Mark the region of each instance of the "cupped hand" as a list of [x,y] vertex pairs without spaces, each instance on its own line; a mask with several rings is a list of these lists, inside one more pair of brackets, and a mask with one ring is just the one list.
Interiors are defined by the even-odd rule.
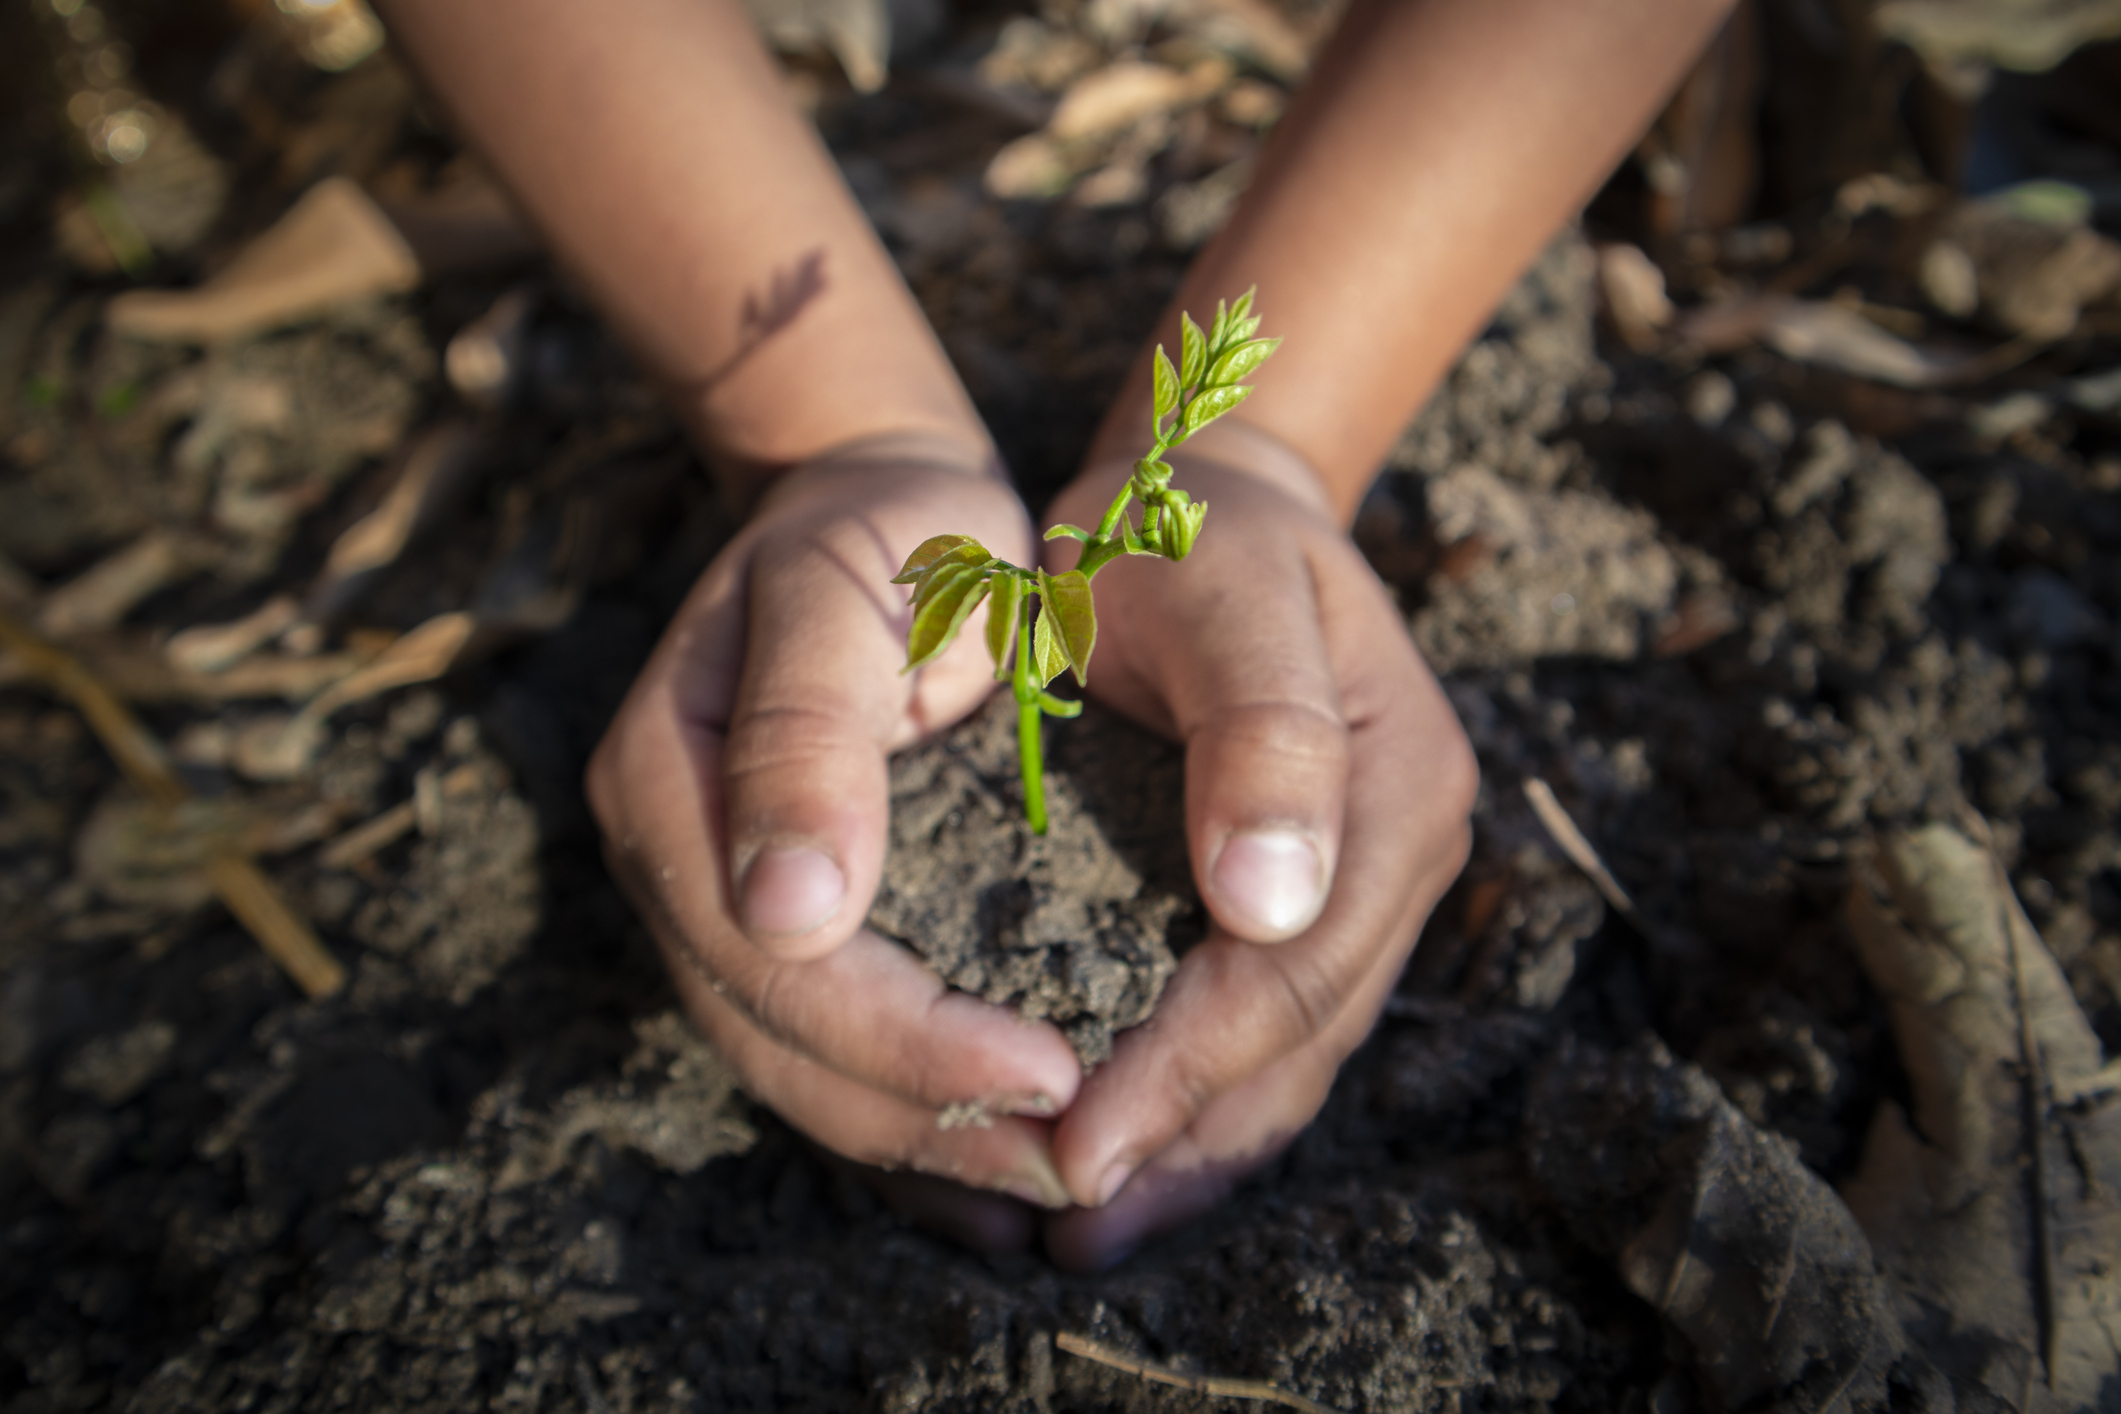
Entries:
[[[1185,744],[1187,838],[1195,876],[1212,921],[1208,937],[1184,956],[1150,1023],[1121,1035],[1112,1058],[1088,1078],[1054,1130],[1053,1156],[1076,1208],[1048,1219],[1047,1248],[1062,1265],[1096,1268],[1121,1259],[1144,1239],[1213,1206],[1237,1179],[1276,1155],[1317,1112],[1340,1064],[1370,1030],[1430,910],[1464,865],[1478,768],[1450,705],[1415,650],[1389,595],[1329,513],[1323,493],[1294,453],[1241,423],[1222,423],[1173,456],[1177,483],[1212,507],[1192,554],[1178,565],[1146,556],[1116,560],[1097,579],[1100,632],[1089,677],[1092,694]],[[1129,471],[1122,465],[1093,468],[1055,503],[1053,519],[1092,525]],[[1072,545],[1049,548],[1051,569],[1073,565]]]
[[[974,535],[1003,557],[1028,564],[1034,542],[1018,497],[964,449],[936,438],[870,441],[790,472],[772,487],[754,518],[707,570],[672,622],[596,752],[586,782],[614,872],[660,942],[686,1008],[757,1098],[831,1150],[868,1164],[933,1173],[1050,1208],[1067,1200],[1049,1157],[1050,1117],[1075,1099],[1081,1068],[1060,1032],[947,988],[909,952],[861,926],[881,875],[888,816],[887,754],[967,714],[994,685],[978,631],[913,675],[903,675],[906,593],[888,582],[920,541],[944,531]],[[1021,1208],[967,1193],[953,1222],[969,1240],[1001,1243],[1024,1228]],[[977,1106],[984,1123],[944,1129],[938,1120],[949,1107]]]

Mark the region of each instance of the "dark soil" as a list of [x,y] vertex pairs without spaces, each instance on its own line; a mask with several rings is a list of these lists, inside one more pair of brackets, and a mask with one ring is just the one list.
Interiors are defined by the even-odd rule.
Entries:
[[954,986],[1059,1026],[1088,1066],[1109,1058],[1113,1033],[1146,1020],[1185,947],[1202,935],[1205,915],[1192,881],[1184,831],[1182,752],[1093,703],[1078,719],[1048,725],[1047,834],[1035,836],[1023,818],[1015,702],[1002,692],[959,727],[895,759],[892,771],[892,829],[883,882],[868,922],[881,933],[909,944]]
[[[1828,1188],[1849,1174],[1876,1104],[1906,1084],[1840,916],[1852,860],[1875,827],[1977,807],[2110,1056],[2121,1034],[2121,426],[2051,401],[2005,436],[1982,430],[1991,404],[2120,362],[2112,324],[2094,324],[1999,381],[1918,399],[1751,350],[1715,357],[1631,352],[1597,330],[1588,244],[1561,237],[1405,438],[1356,531],[1451,694],[1484,766],[1475,856],[1314,1126],[1216,1212],[1102,1277],[1062,1277],[1036,1256],[978,1259],[908,1227],[759,1107],[679,1018],[654,949],[609,882],[579,794],[581,764],[671,607],[732,526],[653,397],[591,316],[546,293],[533,393],[480,421],[481,471],[436,537],[334,614],[331,642],[481,602],[509,632],[454,678],[344,711],[316,768],[290,786],[241,780],[234,743],[285,704],[140,695],[195,787],[272,842],[268,869],[353,972],[344,994],[311,1004],[146,841],[114,828],[133,798],[76,714],[16,679],[0,691],[0,1402],[24,1414],[73,1409],[1063,1410],[1236,1408],[1058,1353],[1061,1329],[1194,1370],[1272,1381],[1345,1410],[1685,1409],[1809,1399],[1841,1376],[1864,1407],[1937,1407],[1918,1362],[1883,1349],[1828,1367],[1876,1305]],[[108,663],[312,586],[325,546],[382,498],[391,450],[452,407],[437,351],[513,281],[472,276],[223,351],[128,344],[99,324],[117,281],[54,255],[46,208],[71,177],[35,126],[8,125],[0,207],[11,264],[0,297],[0,555],[41,595],[153,527],[184,532],[197,564],[80,651]],[[873,98],[831,97],[819,120],[1037,503],[1065,476],[1187,255],[1156,194],[1198,187],[1257,141],[1220,120],[1180,125],[1140,200],[1108,207],[988,199],[978,173],[1026,120],[965,94],[1004,14],[969,9],[924,67]],[[1098,713],[1048,727],[1054,833],[1025,835],[1001,706],[896,764],[893,863],[873,920],[969,989],[1055,1020],[1091,1060],[1145,1010],[1202,917],[1187,887],[1176,751]],[[386,60],[326,79],[262,39],[144,5],[129,23],[182,36],[218,86],[166,80],[229,163],[236,195],[210,238],[153,273],[174,283],[256,230],[323,172],[430,174],[452,158]],[[1741,1354],[1660,1285],[1661,1223],[1708,1175],[1751,1200],[1707,1211],[1719,1273],[1749,1271],[1801,1235],[1810,1265],[1791,1340]],[[1547,779],[1651,920],[1651,939],[1621,925],[1535,822],[1519,788]],[[426,791],[421,828],[345,868],[319,858],[322,841]],[[597,551],[544,598],[563,527],[588,503],[608,507]],[[1831,278],[1901,299],[1892,270],[1861,262]],[[1802,255],[1825,244],[1821,201],[1790,219]]]

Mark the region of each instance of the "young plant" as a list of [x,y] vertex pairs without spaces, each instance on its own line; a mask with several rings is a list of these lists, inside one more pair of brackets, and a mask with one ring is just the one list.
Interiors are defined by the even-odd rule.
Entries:
[[[947,649],[974,608],[991,597],[985,634],[998,679],[1009,679],[1018,708],[1018,734],[1027,818],[1034,833],[1046,833],[1040,718],[1078,716],[1082,703],[1052,695],[1046,687],[1066,669],[1084,686],[1098,631],[1091,582],[1100,568],[1123,554],[1149,554],[1179,562],[1192,550],[1209,507],[1171,485],[1172,469],[1162,455],[1241,404],[1252,389],[1243,383],[1277,349],[1281,339],[1255,337],[1261,319],[1251,313],[1254,291],[1248,291],[1232,306],[1220,301],[1212,326],[1205,334],[1188,313],[1182,316],[1182,350],[1176,367],[1159,344],[1153,362],[1153,443],[1093,531],[1065,523],[1048,529],[1044,539],[1071,538],[1082,544],[1076,568],[1057,575],[1000,561],[969,536],[935,535],[916,548],[892,583],[914,585],[906,672],[922,666]],[[1144,514],[1138,528],[1131,508],[1140,500]]]

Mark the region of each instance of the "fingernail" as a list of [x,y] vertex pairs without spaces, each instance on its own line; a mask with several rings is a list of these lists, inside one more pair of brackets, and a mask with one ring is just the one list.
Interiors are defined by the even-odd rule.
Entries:
[[1051,1096],[1043,1092],[1034,1092],[1028,1095],[1017,1095],[1009,1098],[1006,1108],[1007,1113],[1021,1117],[1036,1118],[1050,1118],[1059,1112],[1059,1106]]
[[1118,1162],[1108,1168],[1100,1181],[1096,1206],[1102,1207],[1110,1203],[1120,1190],[1132,1176],[1133,1171],[1132,1166],[1124,1162]]
[[1314,919],[1325,901],[1320,854],[1306,837],[1290,831],[1237,832],[1229,837],[1212,869],[1213,886],[1226,904],[1264,938],[1279,939],[1293,935]]
[[1017,1173],[1005,1178],[1000,1186],[1002,1190],[1021,1200],[1049,1210],[1058,1210],[1070,1206],[1070,1198],[1057,1170],[1043,1149],[1031,1153],[1019,1162]]
[[766,848],[757,855],[746,874],[742,892],[743,921],[748,932],[787,936],[809,933],[823,924],[838,911],[846,893],[845,877],[833,859],[813,847]]

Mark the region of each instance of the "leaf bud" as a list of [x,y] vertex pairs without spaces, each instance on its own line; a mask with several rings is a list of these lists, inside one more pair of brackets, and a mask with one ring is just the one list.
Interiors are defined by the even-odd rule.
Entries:
[[1162,508],[1158,528],[1159,548],[1166,557],[1174,561],[1183,560],[1190,552],[1197,538],[1207,510],[1207,503],[1194,503],[1184,491],[1174,489],[1169,494]]

